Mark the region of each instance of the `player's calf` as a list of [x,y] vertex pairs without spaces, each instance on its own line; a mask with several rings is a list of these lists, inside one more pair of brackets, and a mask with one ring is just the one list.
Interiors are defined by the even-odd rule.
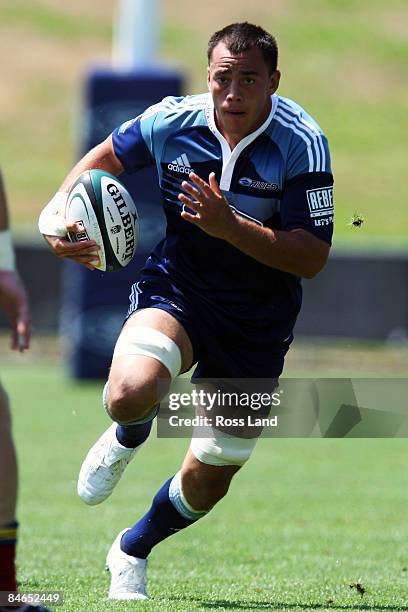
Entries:
[[189,449],[183,464],[181,472],[181,481],[185,497],[189,504],[197,510],[204,511],[208,511],[227,494],[232,478],[242,466],[236,465],[231,465],[217,466],[205,464],[197,459]]

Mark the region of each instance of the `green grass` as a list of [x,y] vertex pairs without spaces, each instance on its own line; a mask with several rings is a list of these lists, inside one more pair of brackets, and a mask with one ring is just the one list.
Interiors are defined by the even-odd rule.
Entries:
[[101,16],[96,13],[91,17],[76,17],[57,7],[41,5],[41,3],[28,0],[19,0],[17,3],[11,0],[2,0],[1,12],[3,21],[15,29],[28,28],[39,35],[58,40],[65,39],[69,40],[82,39],[90,37],[100,38],[105,41],[111,34],[112,28],[106,16]]
[[[262,439],[249,463],[236,478],[229,494],[205,520],[162,543],[151,555],[149,575],[152,600],[144,604],[109,603],[106,598],[109,579],[103,570],[105,554],[117,532],[140,518],[160,484],[178,468],[188,441],[157,439],[155,434],[130,467],[111,499],[97,508],[85,507],[76,496],[76,474],[87,449],[108,423],[99,404],[101,384],[77,384],[64,378],[61,368],[54,363],[21,365],[11,362],[2,365],[2,378],[12,397],[15,435],[19,453],[21,482],[19,505],[20,522],[19,569],[22,590],[63,590],[66,602],[60,610],[93,612],[137,609],[186,611],[215,609],[224,610],[408,610],[407,506],[408,502],[407,443],[404,439],[380,440]],[[362,597],[348,585],[361,580],[367,592]]]

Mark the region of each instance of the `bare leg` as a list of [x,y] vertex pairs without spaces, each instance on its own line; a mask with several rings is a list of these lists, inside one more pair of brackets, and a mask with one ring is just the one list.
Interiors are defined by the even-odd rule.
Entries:
[[189,504],[197,511],[208,511],[228,492],[229,486],[233,477],[241,467],[239,466],[214,466],[203,463],[196,458],[190,449],[189,449],[183,463],[181,472],[183,492]]
[[16,455],[11,432],[11,419],[9,407],[8,397],[3,387],[0,384],[0,525],[5,525],[10,523],[15,520],[17,495],[17,468]]

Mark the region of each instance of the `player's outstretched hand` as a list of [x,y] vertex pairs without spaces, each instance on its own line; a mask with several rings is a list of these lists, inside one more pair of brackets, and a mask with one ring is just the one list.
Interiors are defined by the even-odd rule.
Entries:
[[[63,237],[44,235],[52,250],[55,255],[60,258],[69,258],[91,270],[94,270],[99,261],[98,252],[99,248],[96,242],[91,240],[86,240],[78,242],[71,242],[67,237]],[[76,223],[67,223],[67,230],[70,232],[80,231],[81,229]]]
[[191,198],[181,193],[177,197],[186,207],[195,212],[191,213],[184,209],[181,214],[182,218],[190,222],[199,227],[208,234],[214,237],[227,240],[236,222],[235,214],[222,194],[214,173],[209,174],[209,182],[207,183],[195,173],[189,173],[189,180],[192,182],[182,181],[182,187],[191,197]]
[[6,313],[9,319],[12,330],[12,337],[11,348],[22,352],[29,347],[31,330],[29,305],[27,295],[25,289],[17,272],[9,270],[0,270],[0,306]]

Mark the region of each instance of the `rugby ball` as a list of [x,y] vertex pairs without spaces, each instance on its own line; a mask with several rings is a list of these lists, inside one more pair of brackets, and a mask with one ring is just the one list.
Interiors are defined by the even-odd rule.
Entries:
[[134,256],[139,240],[139,223],[137,210],[133,200],[126,188],[116,177],[104,171],[94,169],[85,172],[78,177],[69,192],[65,211],[66,221],[75,222],[81,226],[81,231],[68,233],[70,240],[74,242],[89,240],[94,240],[100,247],[99,253],[100,264],[95,266],[98,270],[109,272],[119,270],[128,265]]

